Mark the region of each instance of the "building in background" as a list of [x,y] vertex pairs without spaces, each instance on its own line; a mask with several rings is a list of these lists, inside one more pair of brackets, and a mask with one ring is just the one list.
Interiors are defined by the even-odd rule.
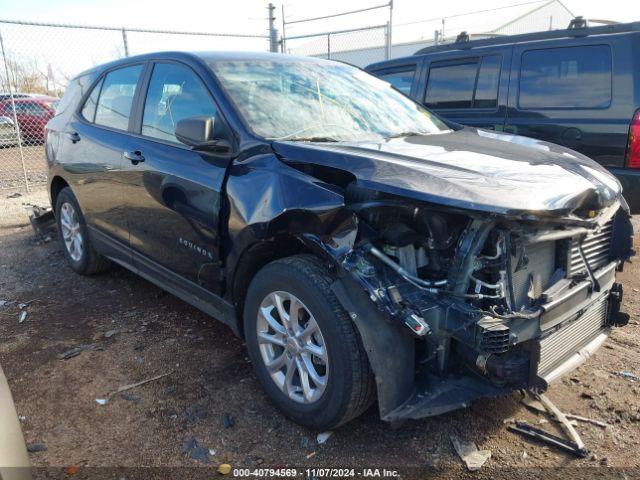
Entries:
[[339,32],[328,32],[286,39],[286,53],[300,55],[308,55],[342,61],[362,67],[374,62],[412,55],[420,49],[439,43],[452,43],[460,32],[465,31],[474,39],[567,28],[574,15],[560,0],[551,0],[537,5],[528,4],[507,7],[512,19],[505,22],[504,15],[496,15],[496,9],[489,9],[483,12],[458,15],[441,19],[422,20],[414,22],[393,25],[393,43],[388,56],[386,44],[387,26],[382,26]]

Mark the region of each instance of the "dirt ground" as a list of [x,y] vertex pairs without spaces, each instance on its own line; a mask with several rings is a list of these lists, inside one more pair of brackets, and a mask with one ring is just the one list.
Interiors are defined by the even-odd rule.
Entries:
[[[11,199],[0,193],[0,299],[11,302],[0,308],[0,362],[9,380],[27,443],[47,448],[29,455],[35,467],[55,467],[68,475],[95,467],[208,467],[212,469],[180,470],[179,479],[190,476],[185,472],[205,471],[210,479],[219,463],[227,463],[235,467],[338,467],[403,469],[403,476],[421,476],[427,470],[445,478],[469,475],[451,447],[451,434],[473,442],[492,453],[479,475],[490,477],[528,477],[568,471],[566,466],[578,469],[575,475],[628,478],[640,474],[640,382],[614,374],[624,371],[640,374],[640,261],[627,265],[621,277],[625,287],[624,310],[632,316],[629,326],[615,330],[603,348],[584,365],[551,388],[548,395],[563,411],[607,422],[607,429],[581,422],[576,426],[591,453],[584,460],[528,440],[506,430],[505,419],[523,419],[559,434],[553,423],[523,407],[516,392],[506,398],[479,400],[470,408],[426,420],[409,422],[395,430],[379,419],[375,408],[335,432],[324,445],[316,441],[317,433],[286,420],[268,401],[253,374],[242,342],[226,327],[128,271],[117,267],[102,275],[87,278],[76,275],[68,267],[56,240],[43,243],[34,236],[21,203],[45,203],[43,192]],[[95,402],[122,386],[163,374],[167,376],[111,397],[105,406]],[[90,346],[75,357],[61,361],[59,355],[81,345]],[[25,303],[26,319],[20,324],[18,303]],[[640,220],[634,219],[636,231],[640,231]],[[636,234],[636,250],[640,244],[640,236]],[[169,478],[162,469],[159,478]]]
[[[41,189],[46,181],[46,162],[44,149],[42,145],[24,145],[21,150],[18,146],[8,147],[0,147],[0,199],[4,197],[3,190],[7,189],[24,188],[25,182],[25,172],[29,186],[34,186]],[[24,170],[22,160],[24,157]]]

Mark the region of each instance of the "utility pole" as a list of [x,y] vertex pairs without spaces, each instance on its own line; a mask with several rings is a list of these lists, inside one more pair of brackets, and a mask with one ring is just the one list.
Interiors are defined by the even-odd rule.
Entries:
[[286,23],[285,18],[285,10],[284,1],[281,6],[282,26],[281,48],[281,53],[286,53],[286,36],[285,27]]
[[393,11],[393,0],[389,0],[389,21],[387,27],[387,50],[386,54],[387,59],[390,59],[392,55],[392,33]]
[[278,32],[275,26],[275,17],[274,13],[275,7],[273,3],[269,3],[268,7],[268,11],[269,29],[270,51],[277,53],[278,51]]

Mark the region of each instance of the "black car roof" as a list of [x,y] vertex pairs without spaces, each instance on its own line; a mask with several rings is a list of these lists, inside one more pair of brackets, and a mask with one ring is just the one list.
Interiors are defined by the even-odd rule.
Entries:
[[[496,36],[491,38],[463,41],[458,41],[451,43],[426,47],[419,50],[411,56],[401,57],[404,59],[431,53],[464,50],[470,50],[474,48],[489,46],[509,45],[534,41],[567,38],[585,37],[599,35],[615,34],[633,32],[640,32],[640,22],[625,23],[590,27],[570,28],[559,30],[544,31],[514,35]],[[367,66],[367,70],[383,66],[389,66],[393,61],[397,59],[380,62],[377,62]]]
[[164,59],[185,60],[183,61],[196,60],[203,61],[207,63],[218,61],[248,61],[252,60],[261,61],[269,60],[276,61],[289,61],[312,62],[316,63],[329,61],[313,57],[305,57],[286,54],[267,52],[229,51],[162,51],[156,52],[127,57],[116,60],[95,66],[80,73],[75,77],[77,77],[96,72],[100,72],[117,66],[150,60]]

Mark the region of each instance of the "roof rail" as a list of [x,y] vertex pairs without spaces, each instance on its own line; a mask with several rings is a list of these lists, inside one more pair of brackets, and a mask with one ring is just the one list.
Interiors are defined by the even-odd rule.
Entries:
[[572,29],[587,28],[588,26],[588,21],[582,16],[576,16],[575,18],[571,20],[567,29],[571,30]]
[[[587,21],[581,17],[577,17],[571,21],[570,28],[559,30],[544,31],[513,35],[507,35],[491,38],[487,38],[474,40],[462,41],[462,34],[458,35],[456,42],[431,46],[420,49],[414,55],[454,50],[463,50],[487,46],[521,43],[532,41],[553,39],[560,38],[582,37],[587,36],[631,32],[640,32],[640,21],[626,23],[612,24],[593,26],[590,27],[586,25]],[[476,35],[463,32],[470,38]]]
[[470,37],[468,33],[466,31],[462,31],[456,38],[455,43],[465,43],[470,41]]

